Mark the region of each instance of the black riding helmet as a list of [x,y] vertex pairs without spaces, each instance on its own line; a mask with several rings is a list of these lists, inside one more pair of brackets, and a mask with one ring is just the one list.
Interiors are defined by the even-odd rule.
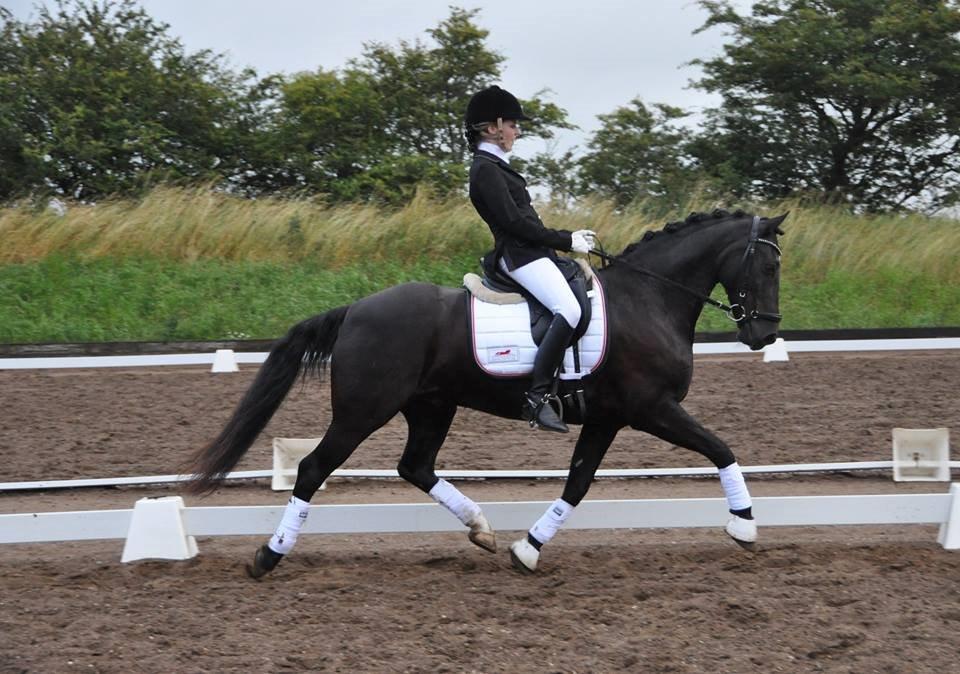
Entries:
[[498,119],[521,120],[530,120],[531,118],[525,115],[518,99],[509,92],[496,85],[493,85],[474,94],[468,104],[465,116],[465,122],[467,126],[487,122],[494,122]]

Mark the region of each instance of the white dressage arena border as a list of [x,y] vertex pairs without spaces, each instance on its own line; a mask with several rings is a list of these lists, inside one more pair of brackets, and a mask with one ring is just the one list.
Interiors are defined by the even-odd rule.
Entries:
[[[171,474],[150,476],[7,482],[0,483],[0,492],[51,489],[128,486],[154,484],[168,484],[188,481],[188,476]],[[743,474],[759,474],[850,471],[865,470],[893,470],[894,461],[847,462],[807,464],[786,464],[742,466]],[[516,470],[437,470],[437,475],[442,478],[471,480],[492,479],[565,479],[569,473],[567,469],[549,470],[520,469]],[[621,469],[599,469],[596,473],[596,478],[645,478],[699,476],[713,476],[718,474],[716,467],[691,467],[685,468]],[[359,479],[399,479],[398,471],[390,469],[339,469],[332,472],[331,478]],[[274,477],[274,470],[233,471],[224,477],[228,480],[270,478]],[[948,461],[950,469],[960,469],[960,461]]]
[[[180,496],[138,500],[134,509],[120,510],[0,514],[0,543],[25,543],[126,538],[123,561],[149,558],[184,559],[197,555],[196,536],[246,535],[271,535],[282,515],[284,506],[184,507]],[[938,541],[946,550],[960,549],[960,484],[954,483],[946,494],[788,497],[757,497],[753,503],[763,526],[780,526],[940,524]],[[584,501],[565,526],[576,529],[702,527],[720,527],[728,517],[726,499],[656,499],[650,500]],[[302,533],[420,533],[464,530],[460,523],[437,504],[314,505]],[[0,369],[123,367],[167,365],[213,365],[215,354],[183,354],[160,356],[33,358],[0,359]],[[930,339],[813,341],[780,343],[788,352],[960,349],[960,338],[934,338]],[[549,502],[499,502],[481,504],[492,526],[502,531],[523,531],[543,513]],[[694,344],[694,354],[750,353],[744,344]],[[237,363],[262,363],[267,353],[235,353]],[[684,474],[712,474],[716,468],[682,469]],[[270,476],[273,471],[246,471],[244,477]],[[555,472],[564,477],[567,471],[531,471],[538,477]],[[879,464],[875,468],[890,468],[893,462],[859,462]],[[348,471],[372,478],[372,471]],[[171,476],[155,476],[156,481],[169,481]]]
[[[945,349],[960,349],[960,338],[914,338],[910,339],[839,340],[814,340],[782,341],[753,353],[746,345],[736,342],[710,343],[695,343],[692,350],[695,355],[764,353],[773,346],[788,353],[813,352],[898,351]],[[134,367],[189,365],[214,365],[215,353],[110,356],[50,357],[10,358],[0,359],[0,369],[38,369]],[[232,354],[237,364],[263,364],[268,352],[237,352]]]
[[[197,554],[196,536],[270,535],[283,515],[284,506],[184,507],[181,497],[141,498],[133,509],[117,510],[0,514],[0,543],[28,543],[126,538],[122,561],[141,559],[187,559]],[[938,541],[946,550],[960,549],[960,483],[953,483],[946,494],[763,497],[755,498],[753,506],[761,526],[880,525],[939,524]],[[583,501],[564,526],[570,529],[618,529],[722,527],[729,515],[725,498],[611,500]],[[312,505],[302,534],[347,534],[420,533],[465,531],[460,522],[438,504]],[[549,501],[527,502],[492,502],[480,504],[494,529],[502,531],[524,531],[550,505]]]

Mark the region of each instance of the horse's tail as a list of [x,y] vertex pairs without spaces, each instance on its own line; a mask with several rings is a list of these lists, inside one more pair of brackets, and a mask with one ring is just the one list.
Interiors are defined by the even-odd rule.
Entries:
[[192,476],[186,487],[191,493],[205,493],[213,490],[236,465],[277,410],[301,372],[318,371],[327,364],[348,308],[344,306],[306,320],[292,327],[287,334],[275,343],[260,370],[224,428],[215,439],[196,453],[187,463],[181,472]]

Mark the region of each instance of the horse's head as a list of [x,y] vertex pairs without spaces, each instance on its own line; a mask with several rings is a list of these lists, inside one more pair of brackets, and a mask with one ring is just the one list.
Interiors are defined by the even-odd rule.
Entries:
[[781,317],[779,313],[780,249],[776,237],[784,233],[779,226],[789,214],[785,213],[775,218],[750,217],[747,241],[734,249],[733,253],[726,256],[721,272],[721,281],[727,293],[731,308],[728,314],[738,325],[738,340],[756,351],[775,341]]
[[[710,213],[692,213],[684,221],[667,223],[661,231],[647,231],[641,241],[629,244],[620,255],[614,257],[595,251],[600,256],[658,280],[662,293],[682,291],[701,300],[697,305],[689,301],[694,325],[705,303],[721,309],[737,323],[739,340],[755,351],[775,341],[780,320],[779,308],[780,250],[776,237],[783,234],[780,225],[788,215],[770,218],[749,215],[740,210],[733,213],[718,209]],[[725,288],[730,307],[712,298],[709,294],[718,282]]]

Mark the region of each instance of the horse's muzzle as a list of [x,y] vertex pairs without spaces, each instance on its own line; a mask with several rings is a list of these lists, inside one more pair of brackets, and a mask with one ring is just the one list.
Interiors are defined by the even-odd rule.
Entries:
[[765,321],[753,321],[743,326],[739,331],[738,339],[752,350],[755,351],[759,350],[766,346],[775,342],[777,337],[777,324]]

